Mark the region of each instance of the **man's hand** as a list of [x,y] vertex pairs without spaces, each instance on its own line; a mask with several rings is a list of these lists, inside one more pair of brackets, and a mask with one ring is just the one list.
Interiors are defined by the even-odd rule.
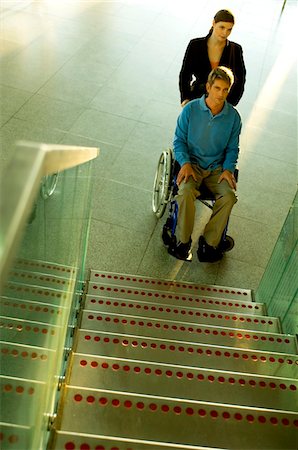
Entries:
[[232,173],[228,170],[224,170],[220,176],[218,182],[219,183],[223,180],[225,179],[228,183],[232,189],[236,190],[237,186],[236,184],[236,180],[233,173]]
[[196,174],[191,164],[189,163],[185,163],[181,168],[178,174],[177,178],[177,182],[178,186],[180,185],[183,180],[186,183],[191,176],[193,177],[196,182],[197,180]]

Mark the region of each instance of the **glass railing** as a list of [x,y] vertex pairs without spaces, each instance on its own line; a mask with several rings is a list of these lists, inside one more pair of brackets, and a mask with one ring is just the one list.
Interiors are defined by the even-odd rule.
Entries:
[[92,159],[98,155],[98,149],[63,146],[50,146],[22,143],[18,148],[7,170],[1,191],[1,295],[0,300],[1,374],[0,449],[14,449],[32,450],[46,448],[50,425],[54,417],[59,395],[59,386],[65,374],[67,358],[80,301],[90,218],[92,175]]
[[256,292],[256,300],[266,302],[269,314],[280,318],[283,331],[287,333],[298,334],[298,285],[297,281],[298,259],[297,249],[298,233],[298,196],[296,192],[296,196],[290,209],[272,254],[259,286]]

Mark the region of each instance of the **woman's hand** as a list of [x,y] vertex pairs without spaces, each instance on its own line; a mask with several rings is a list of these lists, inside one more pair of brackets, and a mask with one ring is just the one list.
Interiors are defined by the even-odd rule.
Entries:
[[185,99],[181,104],[181,107],[184,107],[190,100],[189,99]]

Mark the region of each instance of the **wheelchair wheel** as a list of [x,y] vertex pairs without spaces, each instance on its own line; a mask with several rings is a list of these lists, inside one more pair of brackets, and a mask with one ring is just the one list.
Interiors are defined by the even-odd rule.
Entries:
[[167,204],[171,198],[172,188],[172,179],[171,181],[172,173],[173,157],[171,148],[167,150],[163,151],[159,159],[155,176],[153,188],[152,203],[152,208],[157,218],[162,217],[166,208]]

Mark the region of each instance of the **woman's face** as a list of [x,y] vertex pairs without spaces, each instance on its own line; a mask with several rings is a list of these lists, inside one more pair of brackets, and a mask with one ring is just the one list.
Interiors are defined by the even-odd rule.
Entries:
[[222,21],[215,23],[215,21],[213,21],[213,35],[220,41],[225,41],[231,33],[234,24],[229,22],[224,22]]

